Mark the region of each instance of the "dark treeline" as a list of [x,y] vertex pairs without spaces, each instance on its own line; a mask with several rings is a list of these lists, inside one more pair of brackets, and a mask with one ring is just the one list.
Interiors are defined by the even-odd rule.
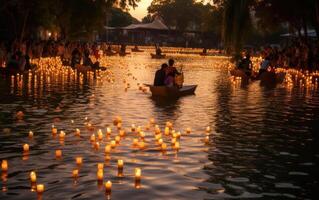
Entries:
[[111,12],[112,7],[116,7],[126,9],[129,7],[136,7],[139,0],[57,0],[9,0],[0,0],[0,33],[2,39],[18,39],[21,41],[25,39],[31,39],[35,37],[39,27],[48,30],[55,30],[59,32],[62,39],[70,39],[84,37],[89,37],[93,32],[101,30],[106,23],[108,14]]

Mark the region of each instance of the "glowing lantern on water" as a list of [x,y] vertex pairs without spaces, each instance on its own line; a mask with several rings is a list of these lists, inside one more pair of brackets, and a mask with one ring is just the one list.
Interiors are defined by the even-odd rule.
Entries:
[[121,139],[120,136],[116,136],[115,139],[116,144],[119,144]]
[[163,143],[163,139],[159,139],[158,142],[159,145],[161,146]]
[[110,127],[107,127],[106,133],[109,135],[110,135],[112,131]]
[[134,132],[135,132],[136,129],[135,124],[132,124],[131,127],[131,131]]
[[77,128],[75,132],[76,137],[77,136],[80,136],[80,129]]
[[124,130],[120,130],[119,133],[120,137],[124,137],[125,135],[125,131]]
[[211,132],[211,127],[209,126],[206,127],[206,131],[207,133]]
[[138,139],[134,138],[133,141],[133,145],[134,147],[138,146]]
[[64,140],[65,138],[65,132],[64,131],[60,131],[59,138],[60,140]]
[[61,158],[62,156],[62,150],[56,150],[55,153],[56,158]]
[[97,177],[98,181],[102,181],[103,179],[103,169],[99,169],[97,172]]
[[174,149],[178,151],[180,148],[180,143],[179,142],[175,142],[174,147]]
[[169,135],[170,131],[168,127],[165,127],[164,132],[165,135]]
[[77,165],[81,165],[83,162],[83,161],[82,157],[76,157],[76,163]]
[[190,134],[191,132],[191,128],[187,128],[186,131],[186,133]]
[[33,138],[34,135],[32,131],[29,131],[29,136],[28,134],[29,138]]
[[8,164],[7,160],[2,160],[1,166],[2,170],[3,171],[7,171],[8,169]]
[[208,144],[209,142],[209,136],[207,135],[204,140],[205,144]]
[[166,151],[167,147],[167,146],[164,142],[161,146],[162,151]]
[[105,153],[108,154],[111,152],[111,146],[110,145],[106,145],[105,148]]
[[139,147],[140,149],[144,149],[145,148],[145,144],[142,140],[140,143],[139,141]]
[[33,183],[35,183],[37,179],[36,174],[33,170],[31,173],[30,171],[30,181]]
[[150,123],[153,124],[155,123],[155,119],[154,118],[150,118]]
[[78,178],[79,170],[78,169],[74,169],[72,172],[72,177],[74,178]]
[[119,177],[123,176],[123,168],[124,164],[123,160],[118,160],[118,175]]
[[111,194],[112,182],[111,181],[107,181],[105,184],[105,191],[107,195],[110,195]]
[[98,134],[98,139],[101,140],[103,139],[103,134],[101,129],[99,129]]
[[115,148],[116,146],[116,141],[114,140],[112,140],[110,144],[111,144],[111,148]]
[[23,151],[25,152],[29,152],[29,145],[28,144],[24,144],[23,147]]
[[36,186],[36,190],[38,194],[42,194],[44,191],[44,185],[43,184],[39,184]]
[[90,140],[92,143],[95,142],[96,138],[95,139],[95,134],[93,134],[90,136]]
[[95,142],[94,145],[94,149],[99,150],[100,144],[99,142]]
[[54,127],[54,125],[52,125],[52,134],[55,135],[57,134],[57,128]]
[[135,181],[138,181],[138,183],[141,179],[141,169],[139,168],[135,168]]
[[98,171],[99,170],[103,170],[104,168],[104,164],[102,163],[98,163],[97,166]]

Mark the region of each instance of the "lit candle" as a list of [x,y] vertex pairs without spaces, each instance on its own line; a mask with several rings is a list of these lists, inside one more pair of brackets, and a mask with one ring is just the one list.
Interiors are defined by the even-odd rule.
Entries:
[[125,131],[124,130],[120,130],[119,133],[120,137],[124,137],[125,135]]
[[78,169],[74,169],[72,172],[72,177],[74,178],[78,178],[79,170]]
[[123,167],[124,163],[123,160],[118,160],[118,175],[119,177],[123,176]]
[[36,186],[36,190],[38,194],[42,194],[44,191],[44,185],[43,184],[39,184]]
[[134,147],[138,146],[138,140],[139,139],[135,138],[133,140],[133,145]]
[[161,146],[162,151],[166,151],[167,147],[167,146],[164,142]]
[[191,132],[191,128],[187,128],[186,131],[186,133],[190,134]]
[[80,129],[77,128],[75,132],[76,137],[77,136],[80,136]]
[[103,179],[103,169],[98,169],[97,173],[97,177],[98,181],[102,181]]
[[92,134],[90,137],[90,141],[93,142],[95,142],[95,134]]
[[139,148],[142,149],[146,148],[145,147],[145,144],[142,140],[139,144]]
[[97,166],[98,171],[99,170],[103,170],[104,168],[104,164],[102,163],[98,163]]
[[135,181],[140,181],[141,179],[141,169],[139,168],[135,168]]
[[111,151],[111,146],[110,145],[106,145],[105,148],[105,154],[109,154]]
[[209,142],[209,136],[207,135],[204,140],[205,144],[208,144]]
[[178,151],[180,148],[180,143],[178,142],[177,141],[174,145],[174,149]]
[[145,133],[141,131],[139,134],[139,135],[142,141],[143,139],[144,141]]
[[150,123],[153,124],[155,123],[155,119],[154,118],[150,118]]
[[122,125],[122,123],[118,123],[117,126],[118,129],[121,129]]
[[33,138],[34,135],[32,131],[29,131],[29,138]]
[[105,184],[105,190],[107,195],[110,195],[111,194],[112,182],[111,181],[107,181]]
[[106,131],[108,135],[110,135],[112,131],[110,127],[107,127],[107,131]]
[[33,170],[31,173],[30,171],[30,179],[32,183],[35,183],[37,178],[36,179],[36,174]]
[[62,150],[56,150],[55,153],[56,158],[61,158],[62,156]]
[[100,144],[99,142],[95,142],[94,144],[94,148],[95,150],[99,150]]
[[169,135],[170,131],[168,127],[165,127],[164,132],[165,135]]
[[132,124],[131,127],[131,131],[134,132],[135,132],[136,128],[135,129],[135,124]]
[[99,129],[97,135],[98,133],[98,139],[101,140],[103,139],[103,134],[101,129]]
[[23,151],[25,152],[29,152],[29,145],[28,144],[24,144],[23,147]]
[[159,145],[161,146],[163,143],[163,139],[159,139],[158,142]]
[[60,140],[64,140],[65,136],[65,132],[64,131],[60,131],[59,138]]
[[54,125],[52,125],[52,133],[53,135],[57,134],[57,128],[54,127]]
[[115,148],[116,146],[116,142],[117,141],[113,140],[111,142],[111,148]]
[[115,138],[116,144],[119,144],[121,139],[120,136],[116,136]]
[[83,162],[83,161],[82,157],[76,157],[76,163],[77,165],[81,165]]
[[209,132],[207,133],[211,132],[211,130],[210,126],[207,126],[206,128],[206,132]]

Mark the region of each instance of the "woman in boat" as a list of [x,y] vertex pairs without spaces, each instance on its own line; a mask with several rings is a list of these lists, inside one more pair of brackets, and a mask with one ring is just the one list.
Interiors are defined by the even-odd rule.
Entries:
[[157,70],[155,74],[154,82],[154,86],[164,86],[165,84],[166,70],[168,66],[165,62],[164,64],[161,65],[161,69]]
[[175,77],[180,74],[174,66],[175,61],[173,59],[169,59],[168,64],[168,69],[167,67],[166,72],[165,85],[166,85],[170,87],[172,86],[176,86],[175,81]]

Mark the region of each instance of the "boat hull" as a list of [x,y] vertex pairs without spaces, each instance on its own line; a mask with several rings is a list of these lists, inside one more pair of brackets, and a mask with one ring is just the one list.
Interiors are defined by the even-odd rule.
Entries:
[[197,87],[197,85],[192,85],[184,86],[181,88],[174,87],[158,86],[150,86],[149,84],[150,90],[152,92],[152,96],[169,97],[178,97],[183,96],[190,95],[194,94]]
[[150,54],[152,59],[162,59],[166,57],[166,55],[165,54],[157,55],[152,53]]

